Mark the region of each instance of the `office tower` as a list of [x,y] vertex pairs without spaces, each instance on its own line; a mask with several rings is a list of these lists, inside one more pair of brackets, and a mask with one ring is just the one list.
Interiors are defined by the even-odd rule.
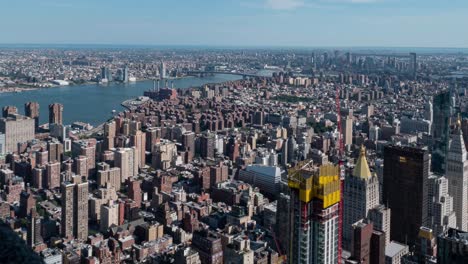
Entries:
[[385,233],[385,245],[388,245],[390,243],[391,217],[391,209],[383,205],[378,205],[378,206],[368,211],[368,219],[373,223],[375,231],[376,229]]
[[203,264],[223,264],[223,251],[222,246],[221,239],[218,234],[208,230],[202,230],[200,231],[196,231],[193,233],[192,244],[193,247],[199,254],[200,259]]
[[385,257],[386,239],[386,235],[384,232],[377,230],[376,231],[374,227],[374,230],[371,237],[370,246],[370,263],[373,264],[385,264]]
[[449,91],[445,91],[440,93],[433,98],[433,112],[432,135],[433,140],[432,145],[432,149],[431,170],[435,173],[441,175],[445,174],[446,166],[446,159],[448,148],[449,141],[450,137],[450,119],[452,115],[452,106],[450,100],[451,96]]
[[417,239],[419,228],[428,224],[428,185],[427,183],[429,175],[429,155],[427,150],[417,148],[396,146],[386,146],[384,149],[384,172],[383,195],[383,203],[388,205],[391,210],[391,228],[390,239],[410,245],[414,245]]
[[61,218],[61,231],[62,237],[74,237],[82,240],[86,240],[88,235],[88,182],[79,182],[79,179],[77,183],[72,183],[68,181],[62,182],[61,187],[61,201],[62,205]]
[[359,220],[367,217],[369,210],[379,205],[379,182],[377,176],[372,174],[369,168],[366,157],[366,151],[363,145],[361,147],[360,154],[355,166],[352,174],[346,178],[344,185],[343,202],[344,211],[343,216],[343,246],[348,249],[351,247],[352,229],[352,225]]
[[213,133],[207,132],[208,133],[204,133],[200,139],[200,156],[205,159],[213,159],[215,156],[215,145],[216,141],[215,136]]
[[410,68],[413,80],[414,79],[416,79],[417,75],[417,68],[418,70],[417,61],[417,57],[416,53],[410,53]]
[[3,107],[2,111],[2,115],[5,119],[6,118],[10,115],[13,115],[18,114],[18,111],[16,107],[14,106],[7,106]]
[[453,208],[453,197],[449,195],[449,181],[444,177],[439,177],[434,175],[430,175],[428,182],[428,193],[429,197],[428,202],[428,218],[431,224],[431,228],[436,236],[440,234],[444,233],[450,228],[456,228],[456,214]]
[[446,176],[449,183],[448,192],[453,198],[453,208],[456,214],[456,221],[457,229],[465,231],[468,231],[468,167],[467,152],[465,146],[461,129],[461,122],[459,120],[456,128],[451,136],[451,139],[449,145],[447,159]]
[[468,232],[454,229],[450,229],[446,234],[440,235],[437,239],[437,264],[464,264],[468,263]]
[[344,123],[343,132],[342,130],[343,136],[343,141],[345,146],[348,147],[351,145],[352,145],[353,135],[353,117],[351,116],[347,116]]
[[14,115],[10,115],[9,117],[0,119],[0,133],[3,133],[5,136],[5,152],[18,152],[18,143],[23,143],[35,139],[35,132],[34,125],[35,127],[34,119],[30,118],[16,114]]
[[310,161],[305,161],[300,163],[288,172],[288,185],[290,189],[290,207],[291,213],[288,221],[291,229],[289,263],[316,263],[333,264],[338,263],[338,246],[340,186],[339,167],[331,165],[314,166]]
[[161,79],[165,79],[166,77],[166,66],[164,62],[161,62],[160,69],[160,77]]
[[49,124],[57,124],[62,125],[63,123],[63,105],[58,103],[54,103],[49,105]]
[[105,232],[109,229],[108,228],[114,225],[118,226],[119,224],[118,219],[119,221],[119,206],[118,204],[114,204],[113,201],[110,201],[106,204],[101,205],[100,214],[100,230],[101,232]]
[[25,104],[25,116],[26,116],[35,120],[35,130],[37,133],[37,129],[39,128],[39,114],[40,116],[39,107],[39,103],[35,102],[29,102]]

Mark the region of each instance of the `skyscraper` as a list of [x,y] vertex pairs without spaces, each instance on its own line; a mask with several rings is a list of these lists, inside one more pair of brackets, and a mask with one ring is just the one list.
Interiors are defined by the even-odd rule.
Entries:
[[352,144],[353,134],[353,120],[352,116],[347,116],[344,123],[343,140],[346,147],[350,146]]
[[456,221],[457,229],[468,231],[468,167],[467,152],[465,146],[461,129],[461,122],[459,121],[455,130],[451,137],[448,149],[447,162],[447,167],[446,176],[449,182],[448,191],[453,198],[453,208],[456,213]]
[[338,248],[340,185],[339,167],[331,165],[314,166],[311,161],[305,161],[289,171],[288,185],[290,189],[290,207],[291,213],[289,219],[289,224],[291,229],[290,246],[290,255],[288,258],[291,263],[318,263],[333,264],[338,263]]
[[433,112],[432,135],[433,139],[432,146],[432,153],[431,168],[433,172],[442,175],[445,173],[446,167],[446,158],[447,154],[450,135],[449,134],[450,119],[452,114],[453,108],[452,110],[450,91],[445,91],[433,97]]
[[63,182],[61,185],[61,233],[62,237],[72,237],[74,233],[73,231],[74,217],[74,185],[70,182]]
[[160,77],[161,79],[165,79],[166,77],[166,66],[164,62],[161,62],[160,69]]
[[39,103],[35,102],[29,102],[25,104],[25,114],[26,116],[35,120],[35,131],[37,131],[39,124]]
[[86,240],[88,233],[88,183],[86,182],[78,183],[62,182],[61,187],[61,201],[62,205],[61,218],[61,231],[62,237],[74,237],[78,239]]
[[449,181],[444,177],[439,177],[435,175],[430,175],[428,182],[428,191],[429,197],[428,212],[428,216],[431,224],[430,226],[436,236],[445,232],[450,228],[456,228],[456,214],[453,208],[453,197],[449,195]]
[[410,58],[410,68],[411,74],[413,79],[416,79],[417,75],[417,67],[418,69],[417,62],[417,54],[415,53],[411,53],[409,54]]
[[129,80],[129,69],[127,65],[125,65],[124,69],[123,67],[122,80],[124,82],[128,82]]
[[366,149],[362,146],[360,151],[360,155],[357,161],[352,174],[346,178],[344,187],[343,200],[344,211],[343,218],[343,246],[348,249],[351,247],[352,231],[352,225],[359,220],[367,217],[369,210],[379,205],[379,184],[378,177],[372,174],[369,168],[366,157]]
[[63,105],[58,103],[54,103],[49,105],[49,123],[52,124],[63,124]]
[[429,156],[428,151],[418,148],[395,146],[386,146],[384,150],[384,171],[383,194],[383,203],[387,205],[392,210],[391,217],[391,239],[405,244],[414,245],[417,239],[418,233],[421,226],[427,226],[428,222],[428,185],[427,183],[429,175]]

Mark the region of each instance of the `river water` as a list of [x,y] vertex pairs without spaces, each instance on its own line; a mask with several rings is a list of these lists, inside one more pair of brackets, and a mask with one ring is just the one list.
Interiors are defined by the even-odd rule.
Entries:
[[[112,117],[112,110],[121,111],[123,110],[121,103],[126,100],[142,96],[144,91],[153,88],[153,81],[140,81],[142,82],[128,83],[124,84],[120,83],[112,83],[105,85],[92,84],[68,86],[42,89],[17,93],[0,93],[0,108],[9,105],[16,106],[19,112],[24,114],[24,104],[29,101],[39,102],[40,106],[40,124],[48,123],[48,105],[52,103],[60,103],[64,105],[63,121],[66,125],[76,121],[89,123],[95,126],[103,122]],[[174,84],[174,88],[184,88],[197,87],[209,83],[219,83],[227,81],[236,80],[243,78],[241,76],[222,74],[218,74],[213,76],[201,78],[196,77],[192,77],[173,80]]]

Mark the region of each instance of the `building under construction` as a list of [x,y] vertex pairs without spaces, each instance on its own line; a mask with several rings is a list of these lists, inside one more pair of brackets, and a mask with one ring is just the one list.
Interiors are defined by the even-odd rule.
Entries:
[[339,253],[339,203],[341,198],[340,189],[340,173],[339,166],[329,165],[316,166],[310,161],[304,161],[288,171],[288,185],[290,189],[290,204],[289,225],[291,229],[291,236],[289,240],[289,253],[288,262],[293,263],[316,264],[334,264],[338,263]]

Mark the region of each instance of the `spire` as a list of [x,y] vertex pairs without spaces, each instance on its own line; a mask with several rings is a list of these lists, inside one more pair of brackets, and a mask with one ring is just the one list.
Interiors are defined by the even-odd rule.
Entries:
[[356,165],[353,172],[353,176],[356,177],[364,179],[368,179],[372,177],[372,175],[370,171],[366,157],[366,150],[364,146],[362,145],[360,149],[360,155],[356,163]]

